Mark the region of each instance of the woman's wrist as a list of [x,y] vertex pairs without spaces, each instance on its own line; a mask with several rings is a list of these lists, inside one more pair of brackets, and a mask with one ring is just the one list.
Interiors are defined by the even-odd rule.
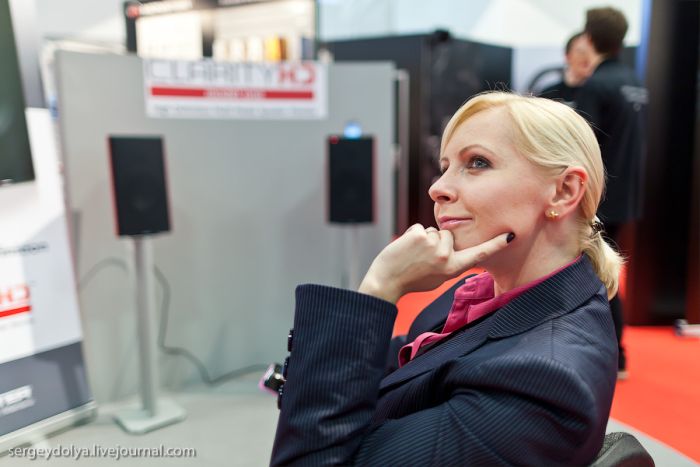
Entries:
[[391,285],[378,280],[368,273],[365,277],[359,287],[358,292],[378,298],[389,302],[395,304],[402,295],[400,291],[396,287],[392,287]]

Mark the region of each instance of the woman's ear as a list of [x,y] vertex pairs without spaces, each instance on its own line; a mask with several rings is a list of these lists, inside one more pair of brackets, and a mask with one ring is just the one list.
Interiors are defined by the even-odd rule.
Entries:
[[574,166],[566,168],[556,179],[556,191],[551,200],[551,209],[558,213],[562,217],[571,212],[576,210],[587,189],[588,177],[587,172],[581,167]]

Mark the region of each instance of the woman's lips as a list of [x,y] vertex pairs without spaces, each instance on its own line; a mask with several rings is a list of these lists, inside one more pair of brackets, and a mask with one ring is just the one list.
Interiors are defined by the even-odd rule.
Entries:
[[440,229],[448,230],[456,228],[464,225],[474,220],[471,218],[450,218],[446,217],[439,219],[439,225]]

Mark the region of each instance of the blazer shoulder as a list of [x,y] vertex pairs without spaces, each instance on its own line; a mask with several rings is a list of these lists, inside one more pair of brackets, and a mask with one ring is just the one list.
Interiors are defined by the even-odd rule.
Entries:
[[610,385],[614,385],[617,361],[617,342],[604,286],[600,290],[586,301],[568,313],[553,317],[518,335],[508,337],[501,342],[495,341],[492,349],[484,349],[495,356],[488,359],[492,361],[499,360],[501,364],[510,362],[522,366],[524,359],[537,366],[550,361],[552,369],[559,368],[566,369],[576,375],[578,380],[596,394],[607,393]]
[[602,285],[600,290],[587,301],[568,313],[551,320],[553,348],[560,346],[582,345],[585,351],[603,352],[612,348],[617,348],[615,332],[605,289]]

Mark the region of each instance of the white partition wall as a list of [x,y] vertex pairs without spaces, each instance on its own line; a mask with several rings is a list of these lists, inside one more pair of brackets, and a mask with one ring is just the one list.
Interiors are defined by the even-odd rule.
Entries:
[[[292,322],[295,285],[309,281],[340,286],[347,271],[344,229],[326,224],[326,136],[341,133],[347,121],[359,121],[365,133],[376,136],[375,176],[377,223],[359,228],[360,269],[364,271],[381,248],[391,240],[393,217],[393,160],[394,70],[390,64],[330,64],[328,78],[328,118],[321,120],[198,120],[152,119],[145,116],[141,60],[135,57],[60,52],[57,58],[59,116],[78,276],[83,279],[79,296],[83,312],[89,373],[97,401],[115,400],[134,393],[138,385],[135,322],[129,262],[131,256],[129,240],[116,238],[109,177],[107,139],[109,135],[162,135],[164,140],[173,232],[154,238],[155,262],[169,282],[170,298],[167,344],[187,348],[204,362],[213,376],[250,364],[282,360],[286,352],[286,334]],[[189,362],[160,354],[159,359],[163,382],[171,388],[198,378]],[[157,289],[157,299],[160,306],[164,290]]]
[[65,427],[92,416],[95,406],[87,378],[82,343],[83,339],[73,267],[70,256],[68,233],[53,124],[49,112],[44,109],[27,109],[26,114],[36,180],[0,186],[0,314],[0,452]]

